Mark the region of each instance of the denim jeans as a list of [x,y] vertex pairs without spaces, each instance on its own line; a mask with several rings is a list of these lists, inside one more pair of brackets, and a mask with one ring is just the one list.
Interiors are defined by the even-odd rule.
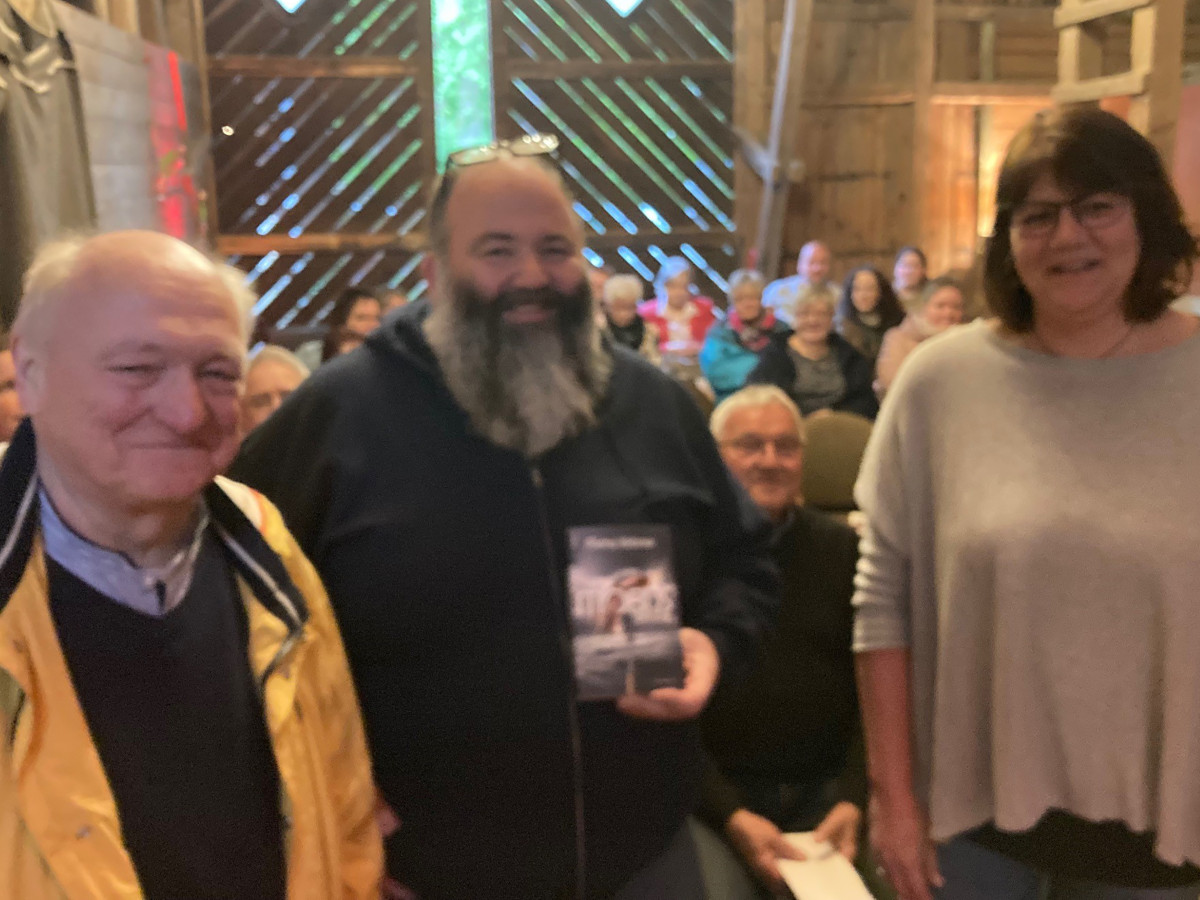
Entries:
[[1161,888],[1126,888],[1069,878],[1044,876],[1034,869],[964,838],[956,838],[940,846],[937,851],[939,868],[946,885],[935,893],[937,900],[1199,900],[1200,884],[1183,887]]

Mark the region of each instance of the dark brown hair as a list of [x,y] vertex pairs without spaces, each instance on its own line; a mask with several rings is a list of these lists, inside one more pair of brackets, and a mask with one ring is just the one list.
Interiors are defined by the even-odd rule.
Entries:
[[1182,208],[1154,146],[1119,117],[1094,107],[1078,106],[1041,112],[1012,140],[999,177],[996,196],[996,219],[984,256],[984,287],[988,305],[1006,327],[1017,333],[1030,331],[1034,323],[1034,302],[1015,270],[1009,229],[1014,212],[1040,177],[1048,173],[1069,196],[1081,196],[1102,191],[1120,194],[1132,202],[1134,219],[1141,243],[1141,255],[1124,299],[1124,316],[1130,322],[1149,322],[1160,316],[1191,280],[1193,262],[1200,253],[1196,238],[1188,229]]
[[879,295],[875,310],[880,316],[880,329],[885,330],[899,325],[904,317],[904,311],[899,302],[892,285],[881,272],[869,265],[855,267],[846,277],[836,311],[839,322],[851,321],[858,325],[862,325],[861,315],[854,305],[852,297],[854,279],[860,272],[867,272],[872,275],[878,287]]

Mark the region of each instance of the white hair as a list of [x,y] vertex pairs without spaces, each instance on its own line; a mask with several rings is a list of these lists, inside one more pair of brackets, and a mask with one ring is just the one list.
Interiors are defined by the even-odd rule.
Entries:
[[736,290],[744,285],[752,285],[757,287],[761,290],[765,284],[764,276],[758,271],[754,269],[737,269],[729,277],[727,284],[727,295],[731,300],[733,294]]
[[[48,315],[67,294],[67,288],[76,276],[82,254],[96,234],[73,234],[48,242],[39,248],[23,276],[20,304],[12,328],[12,335],[31,339],[35,336],[44,338],[49,319]],[[245,273],[221,260],[202,254],[211,267],[211,272],[223,285],[237,306],[244,341],[248,342],[254,326],[254,307],[257,297],[246,281]]]
[[710,419],[710,431],[719,443],[723,438],[726,424],[730,416],[739,410],[762,407],[773,403],[781,405],[789,412],[795,422],[797,434],[802,444],[806,442],[806,428],[802,413],[792,399],[778,386],[766,384],[755,384],[743,388],[728,397],[715,407]]
[[606,282],[603,289],[603,299],[606,304],[617,298],[630,297],[640,302],[644,296],[643,282],[637,276],[626,274],[611,276]]
[[74,274],[80,254],[91,236],[81,234],[68,236],[44,245],[37,252],[24,274],[22,281],[22,294],[11,332],[14,336],[27,338],[42,337],[46,322],[46,314],[61,297],[64,287]]
[[268,344],[260,346],[250,357],[246,372],[248,377],[251,370],[260,363],[275,362],[290,366],[303,378],[307,378],[311,373],[307,365],[291,351],[281,346]]
[[679,256],[666,258],[657,274],[654,283],[656,294],[662,295],[665,290],[666,282],[685,272],[689,273],[693,270],[690,263],[685,257]]

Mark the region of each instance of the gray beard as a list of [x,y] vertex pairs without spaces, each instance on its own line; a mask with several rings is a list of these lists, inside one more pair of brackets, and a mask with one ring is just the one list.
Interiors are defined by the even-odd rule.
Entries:
[[462,297],[470,289],[456,288],[455,295],[434,303],[424,325],[425,336],[436,357],[449,390],[469,418],[474,428],[492,443],[533,459],[596,424],[596,405],[606,389],[611,372],[611,358],[603,348],[588,299],[582,317],[565,315],[561,304],[555,307],[559,311],[546,326],[509,326],[502,321],[495,303],[480,305]]

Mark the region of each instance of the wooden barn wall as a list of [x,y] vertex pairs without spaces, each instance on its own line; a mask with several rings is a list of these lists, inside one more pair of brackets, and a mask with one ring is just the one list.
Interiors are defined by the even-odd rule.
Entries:
[[[938,2],[933,102],[918,123],[913,103],[917,65],[911,3],[838,3],[816,2],[797,152],[808,168],[806,180],[792,188],[784,233],[781,271],[790,270],[801,245],[818,237],[831,245],[836,275],[861,262],[870,262],[889,272],[895,251],[904,244],[919,243],[927,251],[933,273],[971,269],[994,219],[994,182],[1009,141],[1034,113],[1050,104],[1049,92],[1056,78],[1058,37],[1052,22],[1053,2],[973,4]],[[753,134],[765,135],[783,11],[783,0],[765,0],[767,21],[738,36],[739,49],[765,43],[767,51],[750,63],[738,62],[738,122]],[[1129,66],[1129,16],[1106,19],[1104,71],[1113,74]],[[760,183],[743,165],[739,169],[738,222],[754,222]],[[1200,0],[1189,0],[1185,61],[1200,62]],[[925,205],[925,228],[914,234],[916,200]],[[977,84],[983,99],[966,101],[953,95]],[[914,166],[914,146],[925,145],[926,164]]]
[[[797,150],[807,169],[807,180],[792,189],[783,237],[782,269],[790,269],[802,244],[819,237],[831,246],[836,273],[862,261],[888,266],[893,249],[911,240],[909,225],[913,192],[914,107],[887,95],[911,92],[914,66],[912,27],[908,21],[839,21],[835,7],[819,4],[814,18]],[[777,22],[770,30],[777,45]]]

